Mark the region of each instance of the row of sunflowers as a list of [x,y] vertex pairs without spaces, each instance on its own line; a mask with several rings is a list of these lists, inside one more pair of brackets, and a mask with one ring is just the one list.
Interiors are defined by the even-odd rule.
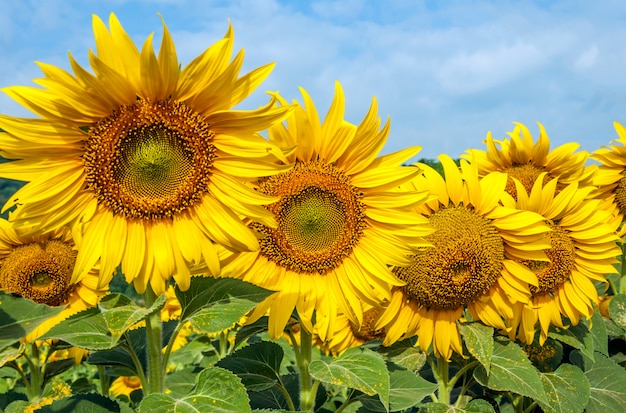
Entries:
[[[157,54],[150,35],[140,51],[112,13],[107,27],[99,17],[92,18],[97,50],[89,52],[90,72],[69,56],[72,72],[39,62],[44,77],[33,80],[39,87],[13,86],[2,90],[39,117],[29,119],[0,115],[0,155],[11,161],[0,164],[0,177],[27,182],[5,202],[8,219],[0,220],[0,329],[3,333],[0,371],[7,379],[0,405],[8,411],[67,411],[68,406],[116,411],[270,411],[451,411],[543,411],[597,411],[626,406],[626,383],[619,344],[626,333],[626,284],[621,284],[621,224],[626,208],[626,128],[616,123],[618,139],[589,154],[573,142],[551,149],[548,135],[540,124],[537,139],[520,123],[503,140],[487,135],[484,149],[467,149],[457,161],[444,154],[438,158],[444,174],[423,162],[408,164],[422,149],[416,146],[380,156],[390,132],[390,121],[381,122],[375,98],[359,125],[344,120],[345,98],[339,82],[324,118],[303,88],[300,104],[272,91],[267,105],[254,110],[233,110],[271,74],[271,63],[240,76],[243,50],[233,57],[234,30],[182,68],[166,24]],[[108,290],[114,277],[122,277],[143,298],[138,301]],[[595,383],[608,370],[618,383]]]

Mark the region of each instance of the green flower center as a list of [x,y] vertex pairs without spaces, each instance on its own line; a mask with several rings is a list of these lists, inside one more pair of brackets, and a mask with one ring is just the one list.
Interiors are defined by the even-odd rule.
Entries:
[[340,170],[331,165],[320,162],[299,162],[288,172],[271,177],[260,184],[260,190],[269,195],[281,197],[279,201],[267,207],[277,216],[278,228],[271,228],[255,223],[250,225],[261,234],[260,244],[261,254],[278,265],[298,273],[315,273],[324,274],[340,265],[343,260],[352,254],[352,249],[358,242],[366,225],[365,220],[365,206],[361,200],[362,195],[349,181],[348,177]]
[[341,236],[346,220],[346,213],[344,204],[340,201],[334,193],[325,191],[315,187],[309,187],[296,194],[289,197],[285,202],[285,206],[282,210],[280,222],[288,242],[294,247],[309,252],[318,252],[332,247]]

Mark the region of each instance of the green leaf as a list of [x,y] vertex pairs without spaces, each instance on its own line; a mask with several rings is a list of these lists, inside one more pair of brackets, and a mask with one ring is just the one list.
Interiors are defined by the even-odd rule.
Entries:
[[[389,368],[390,375],[389,408],[390,411],[401,411],[413,407],[426,397],[434,392],[438,387],[438,385],[430,382],[412,372],[394,365],[390,363]],[[377,412],[383,412],[387,411],[378,398],[374,398],[374,396],[360,396],[358,399],[368,411]]]
[[205,412],[220,413],[240,412],[242,413],[251,412],[248,396],[245,388],[236,375],[219,367],[209,367],[201,372],[197,377],[196,385],[193,391],[184,397],[175,397],[165,394],[152,394],[143,399],[139,406],[138,413],[164,413],[168,412],[185,413],[201,413]]
[[595,360],[589,366],[585,373],[590,385],[590,395],[589,402],[586,408],[586,413],[596,413],[621,412],[625,410],[626,402],[626,370],[621,366],[610,359],[596,352]]
[[197,374],[192,367],[181,370],[165,375],[165,386],[171,396],[176,397],[181,397],[190,393],[194,387]]
[[238,279],[228,278],[218,278],[197,276],[191,278],[190,288],[185,291],[181,291],[176,286],[176,295],[182,307],[181,318],[181,322],[186,321],[201,309],[219,303],[225,304],[230,303],[232,298],[236,298],[256,303],[259,303],[271,294],[271,292],[255,285]]
[[96,393],[90,393],[86,394],[79,394],[75,395],[55,401],[51,404],[36,410],[39,413],[53,413],[76,412],[103,413],[132,413],[132,409],[126,405],[115,400],[113,400]]
[[60,313],[64,308],[64,306],[52,307],[43,304],[39,304],[27,299],[20,297],[15,297],[0,291],[0,350],[12,345],[27,335],[43,322]]
[[41,339],[57,339],[62,340],[74,346],[92,350],[110,349],[116,345],[119,338],[113,335],[109,330],[99,308],[93,307],[78,313],[72,316],[58,324],[41,337]]
[[594,349],[604,355],[608,356],[608,332],[604,321],[604,317],[600,313],[599,311],[595,311],[592,316],[591,321],[591,325],[590,330],[592,338],[594,345]]
[[560,341],[580,350],[587,357],[593,360],[594,354],[594,340],[588,327],[581,321],[578,325],[569,327],[564,329],[556,326],[551,326],[549,331],[548,336]]
[[235,298],[237,297],[218,302],[208,307],[200,309],[188,319],[191,325],[196,332],[206,334],[217,334],[221,332],[232,328],[244,315],[257,306],[258,302],[243,298]]
[[546,413],[571,413],[582,412],[589,401],[590,391],[590,385],[582,370],[575,366],[570,364],[563,364],[553,373],[542,373],[541,377],[547,397],[547,403],[539,401],[539,404]]
[[98,306],[101,312],[105,322],[113,336],[119,337],[131,327],[146,317],[160,310],[165,305],[166,299],[166,295],[160,295],[149,309],[137,306],[131,299],[121,294],[109,294],[102,298]]
[[427,353],[424,352],[418,349],[411,340],[405,340],[395,343],[389,347],[380,347],[378,351],[386,357],[390,361],[411,371],[416,372],[420,371],[427,361]]
[[626,329],[626,294],[618,294],[613,297],[609,303],[608,309],[612,320],[619,326]]
[[465,412],[472,413],[495,413],[494,406],[486,400],[482,399],[473,399],[463,408]]
[[344,386],[358,390],[366,394],[371,395],[377,394],[384,406],[389,406],[390,377],[384,360],[381,355],[370,350],[356,347],[348,350],[336,358],[329,361],[321,360],[313,360],[309,366],[309,371],[312,377],[322,382],[337,385]]
[[238,376],[246,388],[251,391],[262,391],[271,388],[280,381],[280,366],[283,360],[284,352],[280,345],[272,342],[262,341],[243,348],[239,350],[219,361],[216,365],[232,372]]
[[0,350],[0,367],[4,366],[7,363],[14,360],[20,356],[24,352],[25,348],[24,344],[20,344],[19,346],[17,345],[7,347]]
[[531,363],[522,349],[516,344],[502,337],[495,338],[490,372],[488,374],[483,366],[476,368],[474,372],[474,377],[481,385],[497,391],[511,391],[518,394],[530,397],[535,400],[547,403],[546,396],[538,370]]
[[471,355],[475,357],[481,364],[488,374],[490,370],[490,364],[494,346],[493,334],[494,330],[493,328],[478,322],[473,322],[469,323],[459,323],[460,332],[464,340],[466,346]]

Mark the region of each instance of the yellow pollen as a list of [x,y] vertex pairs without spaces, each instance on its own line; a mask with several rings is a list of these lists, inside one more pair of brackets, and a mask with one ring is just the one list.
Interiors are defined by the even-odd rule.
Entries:
[[172,216],[196,204],[208,190],[216,149],[213,143],[214,134],[201,116],[182,103],[139,99],[135,104],[121,107],[90,129],[84,161],[86,170],[86,183],[96,194],[99,202],[112,210],[129,218],[153,219]]
[[42,243],[31,243],[16,247],[0,262],[0,283],[6,291],[18,294],[33,301],[53,306],[65,304],[74,287],[70,282],[76,258],[76,253],[69,244],[55,240]]
[[551,231],[546,234],[552,247],[545,252],[551,262],[539,261],[525,261],[523,262],[529,269],[535,273],[539,282],[539,287],[530,286],[530,290],[534,298],[538,295],[555,292],[566,280],[568,280],[575,265],[575,248],[574,243],[564,230],[557,226],[553,226]]
[[[503,169],[502,172],[507,173],[508,177],[506,188],[506,192],[517,199],[517,190],[513,178],[517,179],[521,183],[529,194],[536,180],[542,172],[546,172],[545,167],[536,165],[530,163],[528,164],[516,164]],[[544,185],[552,178],[551,174],[547,173],[544,178]],[[563,185],[557,185],[558,190],[562,189]]]
[[367,311],[363,314],[363,321],[360,329],[356,329],[356,327],[350,322],[351,329],[355,337],[360,340],[366,342],[379,339],[383,339],[385,337],[385,333],[384,329],[380,329],[376,330],[372,327],[374,325],[379,312],[375,309]]
[[261,253],[270,260],[283,267],[298,273],[315,273],[324,274],[341,264],[343,260],[351,254],[353,248],[358,242],[366,225],[364,217],[365,205],[361,202],[362,195],[349,181],[348,177],[339,169],[321,162],[298,163],[288,172],[268,178],[260,184],[260,190],[267,194],[282,198],[267,208],[276,215],[279,224],[277,228],[269,228],[257,223],[251,226],[261,234],[260,244]]
[[410,299],[415,300],[426,307],[441,310],[450,310],[465,306],[485,294],[501,274],[504,256],[504,243],[497,230],[489,221],[463,206],[438,210],[430,218],[430,222],[437,231],[426,238],[435,246],[424,249],[413,257],[413,264],[407,267],[394,267],[393,271],[399,278],[407,283],[403,289]]

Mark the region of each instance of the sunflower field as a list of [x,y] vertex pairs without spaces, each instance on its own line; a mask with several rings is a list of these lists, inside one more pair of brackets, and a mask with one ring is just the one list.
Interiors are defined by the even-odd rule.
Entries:
[[272,72],[272,63],[242,75],[243,49],[233,56],[234,28],[189,63],[180,63],[166,24],[156,52],[152,35],[138,48],[112,13],[107,24],[94,15],[95,49],[88,54],[90,68],[81,67],[70,54],[71,72],[42,62],[36,86],[9,86],[2,91],[36,115],[29,119],[0,114],[0,174],[4,204],[0,221],[0,412],[320,412],[610,413],[626,411],[626,270],[623,263],[626,203],[626,128],[615,122],[616,133],[588,152],[574,142],[553,148],[541,123],[536,133],[519,123],[503,138],[487,137],[456,160],[445,154],[434,160],[410,161],[420,155],[419,145],[382,155],[391,122],[380,118],[375,98],[358,125],[344,120],[346,97],[337,81],[331,105],[322,117],[306,90],[291,100],[277,92],[269,92],[267,105],[251,110],[236,109]]

